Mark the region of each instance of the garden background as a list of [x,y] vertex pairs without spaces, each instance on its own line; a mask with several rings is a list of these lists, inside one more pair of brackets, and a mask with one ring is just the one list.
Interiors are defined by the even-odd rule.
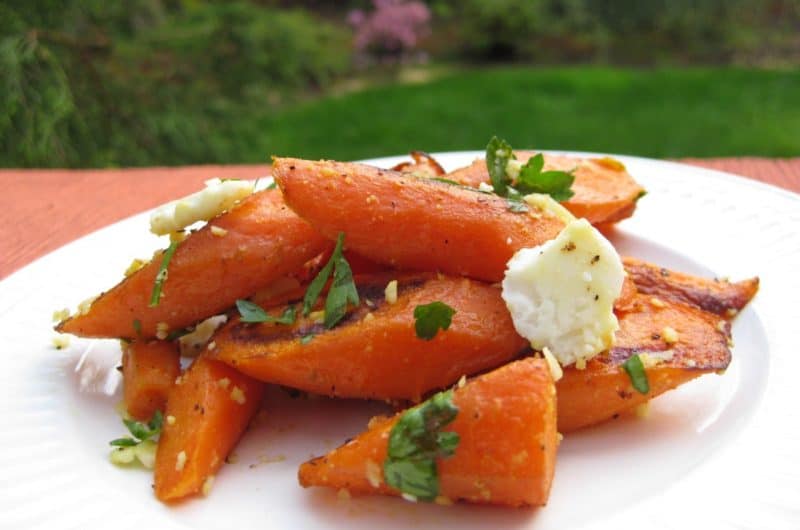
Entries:
[[605,151],[659,157],[758,155],[776,157],[798,155],[800,143],[800,0],[580,0],[278,1],[131,0],[126,2],[45,0],[5,0],[0,5],[0,167],[102,167],[267,162],[271,154],[348,159],[405,153],[413,148],[434,151],[482,148],[495,133],[522,147]]

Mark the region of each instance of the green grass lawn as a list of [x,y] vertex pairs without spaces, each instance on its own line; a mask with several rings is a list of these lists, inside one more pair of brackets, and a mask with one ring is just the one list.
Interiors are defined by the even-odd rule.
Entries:
[[270,154],[341,159],[353,159],[403,153],[415,148],[429,151],[481,149],[494,133],[521,147],[601,151],[657,157],[760,155],[765,156],[797,156],[800,152],[800,71],[778,71],[727,69],[689,69],[629,70],[578,67],[553,69],[511,68],[484,69],[453,74],[422,84],[385,86],[304,103],[268,117],[254,115],[253,120],[237,125],[231,142],[241,147],[238,161],[260,161]]

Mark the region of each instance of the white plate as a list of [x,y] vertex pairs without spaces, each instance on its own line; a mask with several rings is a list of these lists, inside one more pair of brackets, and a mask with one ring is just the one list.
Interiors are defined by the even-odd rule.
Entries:
[[[383,407],[354,401],[292,400],[277,391],[270,394],[269,421],[250,430],[237,451],[238,461],[221,469],[210,497],[168,508],[157,502],[150,491],[151,475],[144,471],[119,469],[109,463],[107,442],[125,432],[113,408],[121,397],[105,395],[102,388],[113,385],[119,350],[114,342],[73,339],[68,350],[53,349],[50,315],[116,283],[132,257],[148,255],[163,244],[148,233],[146,214],[138,215],[86,236],[36,261],[0,283],[0,333],[4,363],[0,375],[0,471],[0,528],[258,528],[383,528],[509,528],[556,529],[729,528],[800,528],[800,471],[796,455],[800,444],[800,419],[795,378],[800,372],[796,333],[800,324],[800,196],[728,174],[672,163],[629,157],[619,157],[649,192],[632,219],[622,222],[612,236],[622,252],[692,273],[742,278],[757,275],[762,279],[760,294],[734,323],[734,360],[725,376],[706,376],[655,400],[648,419],[624,419],[566,437],[562,444],[550,504],[541,510],[415,505],[389,498],[338,499],[334,491],[301,489],[296,482],[296,467],[312,455],[322,454],[363,429],[368,418]],[[469,164],[480,152],[436,155],[447,169]],[[370,161],[388,167],[401,157]],[[90,346],[81,371],[75,365]]]

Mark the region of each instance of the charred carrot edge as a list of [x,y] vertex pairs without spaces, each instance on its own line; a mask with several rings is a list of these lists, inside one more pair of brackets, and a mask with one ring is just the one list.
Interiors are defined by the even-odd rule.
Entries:
[[[615,345],[610,351],[589,361],[583,371],[571,366],[564,370],[564,376],[556,384],[559,398],[558,421],[559,431],[565,433],[607,420],[624,411],[632,408],[701,375],[726,369],[731,359],[729,347],[730,323],[716,315],[682,303],[658,300],[654,302],[651,296],[638,293],[631,309],[620,316],[620,328],[616,335]],[[637,354],[644,358],[650,390],[646,395],[634,389],[630,380],[622,365],[630,357]]]
[[502,279],[507,262],[519,248],[535,246],[555,237],[564,225],[561,220],[541,212],[513,213],[506,199],[423,178],[417,178],[358,164],[278,158],[273,163],[273,173],[288,205],[330,239],[335,239],[340,231],[346,234],[345,247],[371,260],[404,270],[438,271],[493,282]]
[[[512,506],[543,505],[547,502],[553,475],[558,443],[555,417],[556,395],[550,373],[543,360],[529,358],[508,364],[494,371],[470,380],[463,386],[455,390],[453,400],[459,411],[454,421],[444,429],[460,434],[460,442],[452,457],[437,460],[441,494],[437,502],[461,501]],[[384,483],[382,467],[387,455],[388,434],[398,419],[399,415],[392,418],[370,422],[370,429],[327,455],[302,464],[299,470],[299,482],[303,487],[320,486],[345,489],[354,494],[397,495],[401,493]]]
[[226,457],[236,444],[253,416],[259,409],[265,385],[242,374],[222,363],[200,356],[172,388],[168,399],[162,432],[159,440],[156,458],[154,487],[157,498],[162,501],[173,501],[203,491]]
[[623,260],[626,271],[636,284],[640,292],[665,299],[688,304],[730,319],[742,309],[757,293],[759,285],[759,278],[752,278],[737,282],[731,282],[726,279],[707,279],[671,270],[627,256]]
[[[604,224],[616,222],[632,215],[638,199],[644,194],[644,190],[629,174],[622,163],[610,158],[598,159],[588,159],[544,154],[545,163],[544,170],[574,170],[575,180],[572,186],[574,196],[562,204],[577,217],[585,218],[593,224]],[[469,166],[455,170],[444,177],[466,186],[476,187],[482,182],[490,182],[484,159],[477,159]],[[515,151],[517,158],[522,161],[526,161],[536,153],[529,151]]]
[[177,345],[173,342],[159,341],[134,341],[128,344],[123,343],[122,365],[124,402],[129,415],[140,421],[148,421],[158,409],[163,412],[169,392],[175,380],[180,374],[180,357]]
[[189,235],[178,247],[170,262],[160,301],[156,307],[148,307],[156,275],[161,262],[160,255],[94,301],[88,311],[61,322],[58,331],[89,337],[151,338],[156,336],[159,324],[168,331],[178,330],[225,310],[238,298],[247,296],[277,279],[302,268],[305,263],[331,245],[307,223],[288,210],[278,191],[263,191],[246,198],[236,207],[212,220],[203,228]]
[[[526,341],[517,335],[497,288],[463,278],[410,275],[402,276],[391,273],[356,278],[362,303],[332,330],[325,330],[319,317],[313,314],[306,318],[301,318],[292,326],[276,324],[245,324],[234,318],[215,334],[212,356],[257,379],[330,396],[393,399],[418,399],[427,392],[453,383],[463,375],[493,368],[512,359],[526,347]],[[445,302],[456,310],[449,329],[440,332],[430,341],[415,336],[414,308],[435,301]],[[398,279],[398,297],[395,303],[387,302],[384,290],[391,279]],[[284,308],[276,308],[273,312],[280,315]]]

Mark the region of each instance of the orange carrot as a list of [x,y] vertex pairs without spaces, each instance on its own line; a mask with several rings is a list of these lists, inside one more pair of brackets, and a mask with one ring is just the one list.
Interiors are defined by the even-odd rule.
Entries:
[[[301,318],[292,326],[271,323],[245,324],[234,318],[215,335],[212,356],[257,379],[330,396],[390,399],[418,399],[427,392],[456,382],[461,376],[492,368],[510,360],[526,347],[526,341],[516,334],[508,312],[497,288],[463,278],[398,275],[392,273],[356,278],[362,303],[333,329],[325,330],[319,319]],[[444,302],[456,310],[449,329],[440,332],[431,340],[424,340],[415,335],[414,307],[435,301]],[[390,280],[398,278],[398,298],[394,304],[386,302],[384,290]],[[272,312],[279,316],[283,307]]]
[[191,234],[178,247],[168,266],[168,272],[159,304],[153,308],[148,306],[162,254],[155,256],[153,260],[94,301],[88,311],[61,322],[58,331],[89,337],[153,338],[159,323],[168,330],[178,330],[229,308],[237,298],[245,297],[282,276],[302,268],[305,263],[331,245],[308,224],[288,209],[277,191],[264,191],[246,198],[236,207],[212,220],[203,228]]
[[535,246],[555,237],[564,225],[562,221],[537,210],[525,213],[512,212],[506,199],[423,178],[412,177],[363,165],[333,162],[316,162],[286,158],[276,158],[273,167],[274,175],[289,206],[326,236],[334,240],[340,231],[346,234],[345,247],[373,261],[408,270],[437,271],[489,281],[502,280],[507,262],[519,248]]
[[711,280],[670,270],[633,258],[623,258],[625,269],[636,284],[639,292],[656,296],[668,300],[685,303],[716,314],[730,318],[740,311],[756,294],[759,284],[759,278],[753,278],[734,283],[724,279],[716,279]]
[[[494,371],[471,380],[453,392],[453,402],[458,408],[457,417],[442,430],[456,432],[461,438],[452,457],[437,459],[440,488],[437,502],[460,501],[513,506],[544,505],[548,499],[558,444],[555,417],[555,393],[551,375],[543,360],[528,358],[504,366]],[[389,434],[399,418],[399,414],[391,418],[371,422],[368,430],[327,455],[304,463],[299,470],[299,482],[304,487],[321,486],[345,489],[354,494],[400,495],[399,491],[386,484],[382,466],[386,459]]]
[[251,419],[259,409],[265,386],[222,363],[201,356],[197,358],[171,390],[167,404],[164,423],[158,445],[155,469],[155,494],[161,501],[173,501],[200,492],[220,467],[243,433]]
[[176,379],[180,374],[180,356],[176,344],[172,342],[160,341],[134,341],[123,345],[122,367],[123,374],[124,401],[128,414],[139,421],[148,421],[157,410],[163,411],[166,403],[168,394]]
[[[558,415],[559,432],[565,433],[607,420],[623,411],[630,409],[703,374],[724,370],[732,359],[728,344],[730,337],[730,324],[716,315],[682,303],[658,300],[654,301],[651,296],[638,294],[631,309],[620,316],[620,327],[611,350],[590,360],[582,371],[572,366],[564,369],[564,377],[557,382],[559,404]],[[646,394],[639,393],[632,385],[631,380],[622,365],[630,357],[637,354],[643,357],[650,389]]]
[[[635,182],[622,163],[611,158],[587,159],[544,154],[545,165],[543,170],[552,170],[569,171],[574,169],[575,179],[572,186],[573,196],[562,204],[577,217],[586,219],[593,224],[612,223],[631,216],[634,212],[637,200],[644,194],[644,189]],[[482,182],[490,182],[485,160],[477,159],[469,166],[451,172],[443,177],[467,186],[476,187]],[[526,161],[537,153],[529,151],[514,151],[520,161]]]

